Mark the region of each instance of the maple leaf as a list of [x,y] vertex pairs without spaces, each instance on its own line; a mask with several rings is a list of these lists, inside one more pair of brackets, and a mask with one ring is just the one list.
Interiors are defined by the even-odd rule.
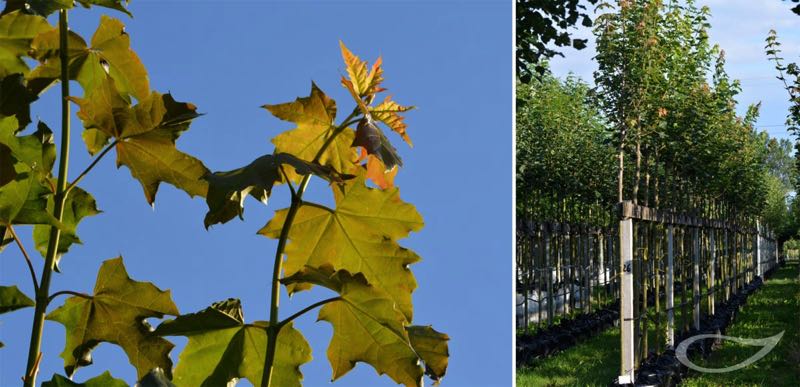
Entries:
[[[91,47],[77,34],[70,32],[68,36],[69,79],[78,81],[86,94],[90,94],[95,88],[102,87],[107,75],[112,78],[117,89],[124,99],[130,103],[129,94],[140,100],[147,98],[150,93],[150,89],[147,72],[139,57],[130,47],[130,36],[125,32],[123,23],[117,19],[102,15],[99,25],[91,40]],[[27,75],[29,87],[38,95],[61,77],[61,71],[59,28],[54,28],[37,35],[31,44],[33,57],[42,63]]]
[[246,166],[235,170],[224,172],[216,172],[205,177],[209,184],[208,194],[206,200],[209,208],[204,221],[206,228],[215,223],[225,223],[237,215],[243,219],[243,203],[248,194],[266,204],[274,184],[282,181],[281,165],[286,165],[294,170],[296,174],[301,175],[315,174],[330,182],[343,182],[343,179],[353,177],[349,175],[341,175],[332,168],[302,160],[290,154],[284,153],[279,153],[274,155],[265,155],[258,158]]
[[[240,301],[236,298],[216,303],[199,312],[180,316],[173,320],[167,320],[158,326],[153,334],[165,336],[185,336],[189,338],[188,344],[181,353],[174,374],[173,382],[179,387],[214,386],[223,386],[238,378],[246,378],[255,386],[261,385],[267,342],[267,322],[259,321],[249,324],[245,323]],[[302,376],[298,368],[311,360],[311,349],[302,335],[290,323],[282,327],[278,335],[276,355],[273,365],[272,384],[276,386],[301,386]]]
[[0,314],[7,313],[22,308],[34,306],[36,304],[32,300],[18,289],[17,286],[0,286]]
[[80,383],[75,382],[66,377],[56,374],[54,374],[50,381],[42,383],[41,387],[128,387],[127,383],[120,379],[114,378],[107,370],[104,373]]
[[344,86],[351,89],[358,98],[366,97],[368,101],[377,93],[383,90],[380,85],[383,80],[382,60],[379,56],[368,73],[368,63],[352,53],[341,40],[340,43],[340,48],[346,67],[349,79],[349,85]]
[[[88,192],[76,186],[71,189],[66,198],[64,203],[61,224],[63,225],[58,244],[55,265],[58,272],[58,263],[60,259],[60,254],[66,253],[73,244],[83,244],[77,234],[77,228],[82,219],[88,216],[98,215],[101,211],[97,209],[96,201]],[[33,239],[37,250],[45,258],[50,236],[50,227],[42,225],[34,225],[33,230]],[[48,213],[53,213],[54,207],[54,194],[49,196],[46,209]],[[55,181],[51,178],[52,186],[55,187]]]
[[320,309],[318,320],[325,320],[333,325],[333,336],[327,352],[333,371],[333,381],[352,370],[357,362],[362,361],[374,367],[379,374],[385,373],[397,382],[409,386],[421,386],[423,370],[419,363],[424,362],[435,381],[443,376],[447,365],[447,336],[437,332],[428,327],[407,327],[406,317],[397,309],[393,300],[383,291],[369,284],[363,274],[359,273],[354,275],[345,270],[335,271],[332,266],[326,265],[316,268],[308,266],[281,281],[285,284],[298,284],[311,283],[325,287],[339,293],[340,300],[327,303]]
[[387,171],[393,169],[397,166],[402,166],[402,161],[396,150],[380,129],[376,126],[374,121],[368,115],[360,120],[356,131],[356,135],[354,140],[353,145],[362,147],[366,150],[368,154],[373,155],[379,159]]
[[448,343],[449,339],[448,335],[437,331],[430,326],[407,326],[406,329],[412,346],[417,354],[423,359],[425,366],[425,374],[438,383],[445,375],[448,364],[449,354]]
[[374,120],[381,122],[400,135],[409,146],[413,146],[413,145],[406,131],[407,126],[404,122],[404,118],[400,114],[415,108],[412,106],[402,106],[392,100],[390,96],[387,96],[380,104],[369,109],[370,114]]
[[110,77],[106,77],[104,82],[93,90],[86,98],[70,98],[81,107],[78,115],[87,130],[92,130],[87,146],[91,152],[99,149],[112,138],[116,138],[117,166],[125,165],[129,168],[133,177],[140,181],[149,204],[153,204],[160,182],[167,182],[193,196],[197,195],[205,197],[209,184],[201,178],[209,173],[208,169],[197,159],[178,150],[174,144],[180,134],[187,129],[191,120],[199,116],[194,105],[175,101],[170,94],[151,93],[136,105],[131,107],[126,100],[121,97]]
[[29,15],[18,11],[14,11],[0,15],[0,78],[15,73],[25,74],[30,70],[22,57],[27,55],[29,50],[32,39],[41,32],[52,28],[44,17],[33,15]]
[[[275,146],[275,153],[288,153],[307,161],[316,161],[320,164],[329,166],[339,173],[350,173],[354,166],[354,162],[357,157],[355,151],[351,147],[354,137],[354,132],[346,127],[341,133],[336,133],[335,119],[336,115],[336,102],[327,96],[312,81],[311,92],[308,97],[297,98],[294,102],[262,106],[279,119],[295,123],[297,127],[273,138],[272,142]],[[336,135],[331,144],[317,157],[317,153],[332,135]],[[291,181],[299,181],[300,175],[292,171],[287,171]]]
[[179,315],[178,309],[172,301],[170,291],[162,291],[151,283],[135,281],[129,278],[121,257],[104,261],[98,273],[93,295],[89,298],[75,296],[67,298],[64,304],[49,314],[46,319],[62,323],[66,329],[66,344],[61,356],[64,360],[66,374],[71,377],[78,367],[91,364],[91,352],[101,341],[119,345],[123,349],[140,377],[157,367],[169,372],[172,365],[169,354],[174,344],[149,333],[151,329],[145,319],[152,317],[160,318],[166,315]]
[[46,17],[57,10],[73,8],[73,0],[6,0],[6,6],[3,11],[3,14],[19,10],[23,10],[37,15]]
[[0,118],[11,117],[16,117],[18,124],[16,130],[18,132],[22,130],[31,122],[30,115],[30,104],[38,98],[34,93],[30,92],[26,85],[22,74],[10,74],[0,80]]
[[37,131],[27,136],[16,136],[17,120],[13,117],[6,117],[0,121],[0,144],[15,162],[12,166],[14,178],[0,187],[0,224],[46,224],[59,227],[64,227],[53,215],[46,210],[48,195],[52,195],[52,188],[49,184],[52,167],[56,158],[52,134],[49,128],[43,123],[39,123]]
[[377,156],[366,154],[367,160],[366,164],[363,166],[366,170],[365,177],[370,180],[382,189],[392,188],[394,185],[394,179],[399,171],[398,167],[388,169],[384,164]]
[[[422,218],[413,205],[401,201],[398,188],[383,190],[370,188],[365,185],[363,170],[356,178],[347,182],[342,190],[336,186],[333,190],[336,208],[332,209],[305,201],[297,212],[288,236],[289,242],[285,249],[286,259],[283,267],[287,278],[306,266],[317,267],[329,265],[338,270],[347,270],[354,273],[362,273],[371,285],[387,293],[410,322],[412,315],[411,293],[416,287],[416,282],[408,266],[420,260],[417,254],[398,245],[396,241],[407,236],[410,232],[420,230],[424,224]],[[279,237],[289,209],[281,209],[258,233],[274,239]],[[311,288],[308,284],[295,283],[287,285],[287,290],[291,293]]]

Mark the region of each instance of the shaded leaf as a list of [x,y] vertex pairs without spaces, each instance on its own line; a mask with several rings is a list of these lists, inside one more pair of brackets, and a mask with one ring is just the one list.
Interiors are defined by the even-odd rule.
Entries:
[[386,171],[392,170],[397,166],[402,166],[402,161],[396,150],[371,118],[368,116],[359,121],[353,146],[361,146],[371,155],[375,156],[384,164]]
[[0,224],[47,224],[62,227],[52,214],[46,210],[48,195],[52,195],[52,188],[49,184],[50,172],[55,160],[55,146],[53,142],[52,133],[43,122],[39,124],[36,132],[26,136],[16,136],[17,120],[13,117],[8,117],[0,120],[0,143],[9,149],[16,162],[13,166],[16,175],[15,179],[0,187]]
[[152,317],[160,318],[166,315],[179,315],[178,309],[171,299],[170,291],[162,291],[151,283],[135,281],[128,276],[121,257],[104,261],[99,270],[93,296],[89,299],[75,296],[66,299],[65,304],[50,313],[46,319],[62,323],[66,329],[66,344],[61,356],[65,362],[65,370],[68,376],[72,376],[77,367],[91,364],[91,350],[101,342],[106,342],[118,345],[125,351],[131,363],[137,370],[138,377],[142,377],[154,368],[159,367],[165,370],[171,370],[172,363],[169,357],[169,353],[173,346],[170,342],[150,334],[151,327],[144,319]]
[[[91,47],[77,34],[70,31],[68,45],[70,79],[77,80],[87,95],[95,89],[102,86],[108,75],[112,78],[117,90],[126,101],[130,102],[129,94],[140,100],[147,98],[150,93],[150,88],[147,72],[139,57],[130,47],[130,37],[124,30],[124,25],[117,19],[102,15],[99,25],[91,40]],[[58,27],[37,35],[31,44],[34,57],[43,63],[28,74],[29,86],[38,94],[60,78],[59,33]]]
[[45,17],[58,10],[72,8],[73,4],[73,0],[6,0],[6,6],[2,13],[4,14],[19,10],[24,10]]
[[[245,325],[240,300],[230,299],[215,304],[199,312],[182,316],[163,322],[153,333],[164,336],[188,336],[189,342],[181,353],[174,374],[173,382],[179,387],[214,386],[223,386],[237,378],[247,378],[253,385],[260,386],[265,358],[265,349],[267,345],[267,322],[259,321]],[[311,360],[311,349],[302,335],[290,323],[283,327],[278,335],[277,348],[273,367],[272,384],[276,386],[301,386],[302,375],[299,370],[299,366]]]
[[438,332],[430,326],[407,326],[406,329],[410,339],[411,344],[415,351],[422,359],[425,365],[425,373],[432,379],[438,382],[445,375],[448,364],[449,353],[448,346],[449,336],[443,333]]
[[245,167],[225,172],[216,172],[205,177],[209,184],[208,193],[206,199],[209,209],[205,217],[204,223],[206,228],[213,224],[226,222],[238,215],[242,220],[244,200],[248,194],[266,204],[274,184],[282,181],[281,164],[288,167],[283,169],[288,174],[290,166],[298,175],[314,174],[331,182],[342,182],[348,175],[343,176],[331,168],[308,162],[286,153],[279,153],[275,155],[265,155],[258,158]]
[[92,5],[114,9],[122,12],[126,14],[131,17],[133,16],[125,7],[129,2],[129,0],[75,0],[84,7],[88,8]]
[[[197,159],[178,150],[175,146],[175,142],[182,132],[188,129],[191,120],[199,116],[194,105],[175,101],[169,93],[163,95],[154,91],[132,108],[120,95],[109,77],[85,98],[72,98],[80,107],[78,114],[86,129],[95,129],[109,138],[116,138],[117,166],[125,165],[129,168],[133,177],[140,181],[149,204],[153,204],[160,182],[167,182],[193,196],[206,196],[209,184],[201,178],[209,173],[208,169]],[[96,144],[88,144],[90,149],[97,149]],[[91,132],[95,135],[99,132]]]
[[[287,278],[307,266],[318,267],[329,265],[334,269],[363,274],[371,285],[387,293],[406,317],[408,321],[412,320],[411,292],[416,288],[415,278],[407,266],[418,261],[419,257],[413,252],[398,245],[396,241],[407,236],[410,232],[420,230],[423,225],[422,218],[413,205],[401,201],[398,188],[383,190],[370,188],[365,185],[363,171],[357,178],[347,182],[343,189],[333,188],[336,210],[305,202],[298,210],[289,233],[284,270]],[[270,238],[278,239],[289,209],[276,211],[276,216],[258,232]],[[297,283],[286,286],[290,293],[307,289],[311,285]]]
[[66,377],[56,374],[54,374],[50,381],[44,382],[40,387],[128,387],[128,384],[123,381],[124,380],[114,378],[109,371],[106,371],[100,375],[80,383],[75,382]]
[[31,122],[30,115],[30,104],[38,98],[36,95],[30,92],[24,83],[24,78],[22,74],[10,74],[0,80],[0,118],[13,116],[16,117],[18,123],[17,132],[22,130]]
[[357,362],[362,361],[374,367],[379,374],[386,374],[399,383],[408,386],[421,386],[423,371],[419,364],[419,356],[414,352],[405,328],[406,319],[389,296],[381,290],[369,285],[363,275],[359,273],[354,275],[344,270],[335,271],[331,266],[326,265],[318,268],[306,267],[282,281],[286,284],[294,284],[311,283],[326,287],[339,293],[342,299],[325,304],[320,310],[318,320],[325,320],[333,325],[333,335],[327,353],[333,372],[332,380],[336,380],[351,370]]
[[[312,82],[311,92],[308,97],[298,98],[293,102],[274,105],[263,105],[269,111],[276,117],[282,120],[296,123],[297,127],[273,138],[272,142],[275,146],[275,153],[290,153],[303,160],[314,161],[318,152],[329,137],[335,133],[336,102],[328,97]],[[351,173],[357,153],[351,147],[354,137],[354,132],[349,129],[345,129],[334,138],[332,142],[316,161],[320,164],[329,166],[340,173]],[[287,171],[291,181],[298,181],[301,177],[292,171]]]
[[0,144],[0,187],[1,187],[15,180],[17,176],[17,172],[14,168],[14,164],[18,161],[13,156],[10,148],[4,144]]
[[35,306],[35,303],[15,286],[0,286],[0,314],[7,313],[22,308]]
[[4,251],[5,246],[14,241],[13,236],[10,232],[10,231],[7,226],[0,225],[0,252]]
[[[67,252],[72,244],[81,244],[82,243],[77,234],[77,226],[84,217],[97,215],[101,212],[97,208],[96,201],[89,193],[78,187],[74,187],[67,196],[64,205],[64,210],[61,222],[63,226],[59,241],[57,252],[59,255]],[[33,239],[37,250],[44,257],[47,251],[50,234],[50,227],[39,225],[35,225],[33,229]],[[54,208],[54,196],[48,196],[47,211],[52,213]],[[56,263],[56,268],[58,264],[59,256],[57,256]]]
[[26,14],[19,11],[14,11],[0,16],[0,77],[6,77],[7,75],[17,73],[26,74],[29,70],[27,65],[21,57],[26,56],[29,50],[32,39],[38,34],[51,28],[46,19],[40,16]]
[[158,368],[152,370],[141,379],[136,385],[136,387],[176,387],[167,376],[163,370]]

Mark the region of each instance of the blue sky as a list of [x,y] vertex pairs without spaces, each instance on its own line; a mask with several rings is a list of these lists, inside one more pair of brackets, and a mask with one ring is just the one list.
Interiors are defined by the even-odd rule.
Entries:
[[[416,324],[429,324],[450,335],[450,365],[443,386],[487,386],[511,384],[511,276],[512,84],[511,1],[452,1],[232,2],[139,1],[130,4],[134,20],[115,12],[78,9],[70,13],[71,27],[89,40],[103,12],[121,19],[127,26],[134,47],[148,69],[153,90],[171,91],[177,100],[194,102],[204,114],[179,141],[179,148],[202,159],[213,170],[231,170],[273,150],[269,139],[292,126],[273,118],[259,105],[286,102],[307,94],[312,80],[337,101],[341,111],[353,106],[338,79],[344,71],[337,42],[341,39],[358,55],[371,61],[383,54],[386,86],[398,102],[419,106],[407,115],[413,150],[390,134],[406,165],[396,180],[404,200],[416,205],[425,218],[426,228],[400,243],[418,252],[424,261],[412,267],[420,286],[414,294]],[[153,210],[145,201],[142,190],[126,168],[115,169],[113,157],[106,158],[81,184],[96,197],[103,214],[85,219],[78,231],[85,245],[74,247],[61,263],[63,274],[56,274],[51,290],[91,291],[100,262],[122,254],[131,277],[170,289],[181,312],[190,313],[229,297],[242,298],[246,320],[267,320],[269,280],[275,243],[254,233],[279,209],[288,206],[286,187],[276,188],[268,208],[253,200],[247,202],[244,222],[236,220],[208,231],[203,228],[204,201],[162,184]],[[2,316],[0,338],[7,346],[0,351],[0,385],[16,385],[24,370],[32,312],[31,308]],[[302,368],[307,386],[329,385],[331,371],[325,353],[331,332],[328,323],[314,323],[315,314],[308,314],[296,324],[311,342],[315,360]],[[107,370],[132,383],[136,374],[119,347],[103,343],[94,352],[94,365],[77,371],[78,382]],[[56,323],[46,323],[40,381],[62,372],[63,327]],[[1,254],[0,284],[17,283],[28,295],[33,292],[21,255],[12,244]],[[372,368],[362,363],[333,386],[395,386],[387,376],[378,377]],[[58,89],[51,89],[38,103],[32,114],[58,129]],[[72,178],[91,161],[80,139],[80,122],[74,117]],[[287,316],[325,294],[308,291],[289,300],[283,294],[281,316]],[[328,201],[324,183],[314,182],[307,198]],[[174,359],[187,340],[175,337]],[[33,252],[29,229],[18,227]],[[73,94],[82,94],[75,83]]]
[[[730,76],[741,81],[742,92],[737,98],[739,102],[738,110],[743,116],[749,104],[761,102],[761,114],[756,126],[759,131],[765,130],[773,137],[789,138],[784,125],[789,105],[788,96],[781,82],[775,78],[776,73],[773,63],[769,61],[764,53],[765,40],[770,30],[774,29],[778,34],[784,58],[788,61],[800,62],[800,17],[789,10],[795,4],[788,1],[772,0],[755,1],[751,0],[697,0],[696,4],[700,6],[707,5],[712,11],[710,38],[712,44],[716,43],[726,52],[727,70]],[[565,58],[554,58],[551,63],[554,73],[564,76],[571,72],[593,84],[592,72],[597,69],[597,63],[592,59],[595,54],[594,39],[590,29],[582,27],[577,30],[576,37],[589,38],[588,48],[580,51],[568,49],[564,50]]]

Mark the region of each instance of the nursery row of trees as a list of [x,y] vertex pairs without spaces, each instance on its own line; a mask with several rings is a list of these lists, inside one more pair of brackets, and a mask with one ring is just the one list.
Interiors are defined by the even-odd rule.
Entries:
[[754,226],[758,217],[784,240],[795,234],[798,226],[792,214],[798,210],[795,203],[787,204],[796,177],[790,140],[772,138],[765,132],[758,133],[754,125],[759,113],[759,104],[750,105],[743,116],[737,113],[740,84],[728,75],[725,68],[725,52],[708,41],[709,8],[696,6],[693,1],[682,2],[654,0],[636,1],[622,0],[616,4],[600,3],[595,24],[598,69],[594,74],[594,87],[572,76],[562,80],[547,72],[517,86],[517,216],[546,220],[608,224],[615,204],[626,199],[650,207],[670,209],[697,216],[734,220],[739,224]]

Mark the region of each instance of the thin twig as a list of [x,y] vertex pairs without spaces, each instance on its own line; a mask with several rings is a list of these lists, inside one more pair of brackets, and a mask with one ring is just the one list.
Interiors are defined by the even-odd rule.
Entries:
[[23,255],[25,259],[30,272],[34,288],[36,293],[38,293],[39,283],[29,255],[23,245],[21,241],[15,232],[12,225],[8,223],[7,227]]
[[283,164],[279,164],[279,167],[283,176],[287,183],[291,192],[292,198],[296,197],[297,193],[292,183],[284,169]]
[[304,314],[314,309],[315,308],[331,302],[342,300],[342,297],[337,296],[314,303],[294,314],[285,319],[278,324],[279,329],[290,322]]
[[92,169],[118,142],[118,140],[115,140],[104,148],[78,177],[66,188],[65,192],[68,192],[76,186]]
[[83,298],[89,299],[93,299],[93,297],[89,295],[84,293],[67,290],[61,290],[63,291],[59,291],[52,294],[48,297],[48,303],[52,302],[57,296],[64,295],[70,295],[77,296]]

